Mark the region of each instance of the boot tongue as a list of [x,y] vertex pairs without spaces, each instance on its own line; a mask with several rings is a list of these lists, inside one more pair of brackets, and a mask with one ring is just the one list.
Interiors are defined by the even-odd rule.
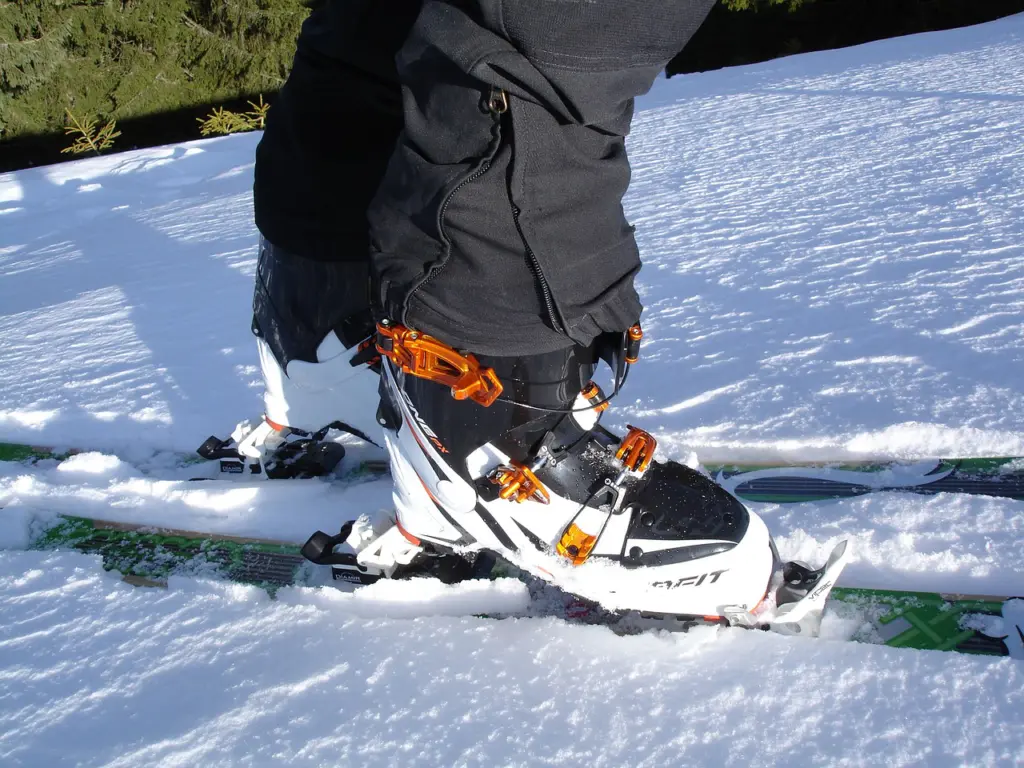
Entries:
[[[571,408],[581,390],[593,374],[596,366],[596,359],[591,349],[579,346],[571,346],[562,349],[536,355],[513,357],[477,356],[482,366],[493,367],[504,388],[503,399],[537,408],[562,411]],[[534,411],[534,417],[540,416],[543,412]]]
[[493,368],[504,388],[501,401],[492,405],[491,410],[500,407],[509,409],[508,427],[500,435],[495,435],[491,438],[512,458],[518,461],[528,461],[543,438],[567,417],[566,411],[576,406],[579,393],[592,376],[596,366],[596,359],[588,348],[571,346],[562,349],[536,355],[513,357],[477,356],[481,365]]

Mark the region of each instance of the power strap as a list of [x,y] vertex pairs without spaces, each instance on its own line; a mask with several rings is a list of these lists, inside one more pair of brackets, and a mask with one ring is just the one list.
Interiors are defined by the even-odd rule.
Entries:
[[431,336],[385,320],[377,323],[376,349],[407,374],[433,381],[450,387],[452,396],[457,400],[470,399],[486,407],[490,406],[504,390],[493,368],[484,368],[472,354],[463,355]]
[[486,407],[498,400],[529,409],[555,413],[569,413],[595,409],[604,410],[610,400],[617,395],[624,385],[631,365],[638,360],[643,333],[638,322],[622,333],[603,333],[595,341],[596,356],[607,363],[612,370],[614,385],[612,393],[603,399],[593,396],[601,391],[593,384],[584,389],[588,404],[585,408],[557,409],[523,403],[499,397],[505,389],[493,368],[485,367],[471,354],[462,354],[434,337],[384,319],[377,324],[376,350],[391,361],[405,373],[449,386],[453,397],[458,400],[470,399]]

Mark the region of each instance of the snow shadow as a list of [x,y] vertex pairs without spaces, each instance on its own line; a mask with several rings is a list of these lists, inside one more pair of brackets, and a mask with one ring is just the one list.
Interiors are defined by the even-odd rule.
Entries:
[[249,327],[251,288],[258,238],[251,214],[251,169],[256,136],[243,136],[129,153],[10,174],[19,188],[15,208],[3,216],[4,233],[0,248],[0,322],[7,342],[0,351],[5,386],[0,404],[0,431],[6,439],[52,439],[106,448],[137,441],[166,448],[191,449],[211,432],[222,431],[259,408],[256,363]]

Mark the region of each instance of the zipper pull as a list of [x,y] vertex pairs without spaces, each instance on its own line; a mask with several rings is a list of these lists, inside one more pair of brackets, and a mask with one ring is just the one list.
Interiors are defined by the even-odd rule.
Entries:
[[509,103],[507,93],[502,89],[492,86],[487,103],[488,108],[494,115],[501,115],[508,111]]

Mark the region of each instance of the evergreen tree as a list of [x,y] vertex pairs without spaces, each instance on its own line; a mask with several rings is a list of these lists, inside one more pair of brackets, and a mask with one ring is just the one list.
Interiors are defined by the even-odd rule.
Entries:
[[128,119],[198,105],[275,92],[287,77],[299,28],[309,10],[301,0],[43,0],[0,1],[0,140],[30,133],[54,133],[63,130],[67,110],[103,121]]

